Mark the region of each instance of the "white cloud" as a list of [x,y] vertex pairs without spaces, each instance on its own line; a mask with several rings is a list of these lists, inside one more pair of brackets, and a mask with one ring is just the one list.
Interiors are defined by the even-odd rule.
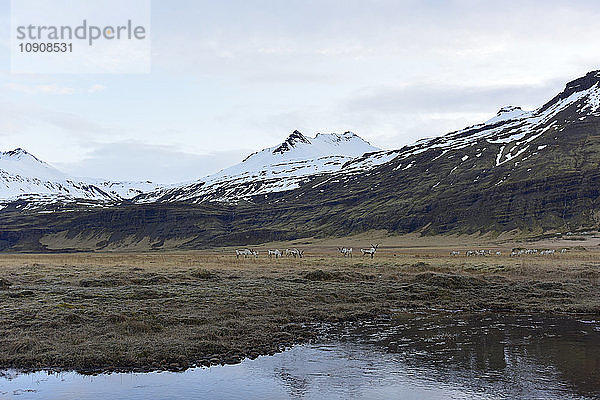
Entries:
[[88,92],[90,93],[94,93],[104,91],[106,88],[107,87],[101,84],[93,84],[88,88]]
[[27,94],[43,94],[66,95],[70,95],[76,93],[76,89],[71,87],[61,86],[57,84],[48,84],[28,85],[12,82],[7,83],[7,87],[11,90]]

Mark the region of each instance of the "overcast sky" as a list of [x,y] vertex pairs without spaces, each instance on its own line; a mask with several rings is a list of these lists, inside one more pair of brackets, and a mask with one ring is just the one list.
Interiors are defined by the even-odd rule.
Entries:
[[21,147],[70,174],[118,179],[148,179],[160,182],[175,182],[196,179],[242,160],[249,152],[278,144],[295,128],[310,136],[320,133],[352,131],[380,148],[398,148],[425,136],[436,136],[490,119],[503,105],[517,105],[533,110],[563,89],[565,83],[600,67],[600,3],[596,1],[391,1],[311,0],[236,1],[158,0],[152,2],[152,73],[146,74],[19,75],[9,73],[9,1],[2,1],[1,16],[2,25],[0,87],[0,151]]

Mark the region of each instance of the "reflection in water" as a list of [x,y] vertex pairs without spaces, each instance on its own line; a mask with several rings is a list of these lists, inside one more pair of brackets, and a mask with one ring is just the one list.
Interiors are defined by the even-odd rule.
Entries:
[[546,398],[554,392],[558,398],[568,393],[574,396],[600,397],[600,320],[550,316],[526,316],[478,314],[468,316],[447,314],[408,316],[389,321],[349,326],[341,332],[331,332],[329,336],[376,346],[389,353],[399,355],[399,361],[413,368],[426,368],[436,372],[437,380],[455,381],[479,391],[483,386],[494,387],[493,393],[507,393],[508,398],[520,394],[547,393],[539,397]]
[[238,365],[189,370],[183,373],[116,374],[91,377],[68,373],[50,375],[46,373],[20,374],[9,371],[0,376],[0,398],[37,399],[166,399],[171,398],[194,399],[198,398],[239,399],[346,399],[353,398],[376,399],[400,398],[407,399],[526,399],[600,398],[600,321],[588,318],[575,319],[563,317],[479,314],[470,316],[449,313],[406,315],[389,320],[323,329],[322,340],[317,344],[299,346],[280,354],[245,361]]

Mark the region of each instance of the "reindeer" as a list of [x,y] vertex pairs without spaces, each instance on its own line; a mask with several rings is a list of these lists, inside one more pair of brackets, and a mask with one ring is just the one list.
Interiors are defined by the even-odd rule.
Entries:
[[374,254],[376,253],[377,249],[380,244],[379,243],[375,245],[371,244],[372,247],[367,249],[362,249],[361,247],[360,251],[362,252],[364,258],[365,255],[370,255],[372,259],[373,257],[374,259]]
[[510,255],[512,257],[518,257],[525,253],[525,249],[513,248]]
[[352,251],[353,251],[351,247],[349,248],[344,247],[342,248],[338,247],[339,252],[345,257],[349,257],[352,258]]
[[269,249],[271,250],[268,250],[268,257],[271,258],[274,256],[275,256],[276,260],[279,256],[280,258],[282,255],[281,251],[277,249],[272,249],[274,250]]
[[245,258],[251,255],[255,255],[253,254],[256,253],[248,249],[237,249],[236,252],[236,258],[240,259],[238,258],[241,256],[243,256]]
[[[302,250],[298,250],[297,248],[293,248],[295,249],[289,250],[289,254],[295,258],[303,258],[304,251]],[[286,252],[287,254],[287,249]]]

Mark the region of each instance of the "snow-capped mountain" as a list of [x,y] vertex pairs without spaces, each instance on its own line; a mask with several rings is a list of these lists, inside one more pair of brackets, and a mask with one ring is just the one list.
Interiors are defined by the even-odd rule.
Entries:
[[[477,160],[489,162],[486,174],[506,163],[516,167],[527,160],[552,151],[558,146],[556,140],[566,127],[578,126],[588,119],[600,116],[600,71],[594,71],[567,84],[565,90],[536,110],[526,111],[514,106],[500,108],[496,116],[483,123],[441,136],[423,139],[397,150],[380,150],[351,132],[340,134],[318,134],[312,139],[295,130],[282,144],[253,153],[238,164],[191,183],[159,186],[150,182],[115,182],[106,180],[77,178],[70,177],[21,149],[0,153],[0,200],[5,202],[19,198],[43,203],[84,199],[109,203],[130,199],[136,203],[190,202],[195,203],[206,201],[233,203],[275,193],[289,192],[304,186],[306,190],[323,184],[321,177],[327,175],[332,182],[345,182],[380,167],[391,168],[394,173],[414,172],[419,165],[430,171],[448,163],[454,165],[447,179],[453,179],[459,169]],[[495,184],[505,181],[512,174],[508,171]],[[442,186],[443,179],[432,185],[432,190]]]
[[[139,195],[130,201],[114,207],[72,207],[67,211],[26,213],[27,208],[9,205],[0,212],[0,249],[22,250],[136,248],[202,248],[314,237],[341,236],[373,230],[382,230],[394,234],[417,232],[421,234],[492,232],[555,237],[556,233],[578,230],[600,230],[600,71],[594,71],[567,84],[564,90],[539,108],[529,112],[513,106],[504,107],[488,121],[443,136],[423,139],[396,150],[378,150],[351,133],[324,135],[308,138],[296,131],[281,144],[252,154],[241,163],[191,184],[173,186]],[[64,181],[54,171],[33,161],[35,172],[47,182]],[[19,184],[37,184],[34,178]]]
[[19,199],[34,205],[62,203],[72,203],[78,200],[93,200],[104,206],[127,199],[136,198],[136,202],[143,203],[158,201],[215,201],[234,202],[254,195],[289,190],[297,187],[310,176],[329,173],[339,170],[342,165],[365,153],[379,150],[353,133],[335,134],[318,134],[313,138],[308,138],[295,130],[282,144],[252,154],[240,163],[193,183],[163,186],[148,182],[118,182],[99,179],[70,177],[22,149],[0,153],[0,201],[5,203]]
[[156,189],[158,185],[148,182],[115,182],[98,179],[76,178],[67,175],[22,149],[18,148],[14,150],[0,153],[0,201],[7,202],[19,199],[46,204],[57,202],[72,202],[76,199],[81,199],[105,202],[113,202],[131,198],[143,192]]
[[296,189],[303,183],[315,176],[332,173],[340,170],[343,165],[366,153],[380,151],[352,132],[324,134],[319,133],[313,138],[308,138],[296,130],[282,143],[276,146],[264,149],[250,155],[240,163],[187,185],[177,185],[138,196],[135,201],[141,203],[155,202],[188,201],[194,202],[211,201],[234,202],[254,196]]
[[[594,71],[567,84],[564,90],[542,106],[532,111],[524,111],[514,107],[503,107],[494,118],[482,123],[438,137],[423,139],[400,149],[368,153],[344,165],[343,169],[328,176],[312,180],[267,204],[259,203],[261,210],[286,206],[285,221],[302,221],[303,226],[331,225],[330,232],[338,235],[371,229],[382,229],[394,232],[410,232],[420,229],[435,233],[456,230],[460,232],[502,231],[516,229],[541,232],[551,229],[579,229],[583,227],[600,228],[600,88],[600,71]],[[311,211],[308,204],[319,204],[318,210]],[[314,225],[308,224],[309,214],[314,216]],[[288,211],[298,209],[298,216]],[[328,234],[321,227],[318,234]]]
[[[296,130],[281,144],[252,154],[241,163],[187,185],[177,185],[140,195],[133,200],[140,203],[181,201],[196,203],[206,201],[234,202],[272,193],[289,191],[304,186],[306,190],[323,185],[321,176],[328,175],[330,180],[342,183],[381,166],[393,166],[394,171],[408,171],[419,163],[425,163],[428,169],[435,169],[444,155],[453,163],[453,173],[462,165],[472,164],[473,160],[492,160],[486,172],[506,163],[518,164],[553,149],[555,134],[562,132],[566,126],[583,122],[588,118],[600,116],[600,71],[595,71],[567,84],[564,91],[536,110],[526,111],[516,106],[503,106],[495,116],[485,122],[437,137],[423,139],[397,150],[379,150],[352,133],[336,134],[319,134],[314,138],[307,138]],[[426,152],[434,155],[431,159],[416,156]],[[497,180],[503,181],[510,177],[509,173]],[[435,183],[436,189],[442,181]]]
[[[586,120],[600,117],[600,71],[593,71],[583,77],[568,83],[563,91],[538,109],[531,111],[524,111],[520,107],[510,106],[502,107],[495,116],[486,122],[438,137],[422,139],[413,144],[397,150],[383,151],[367,154],[352,161],[344,167],[344,172],[360,171],[389,162],[398,170],[413,168],[416,164],[415,156],[428,151],[436,151],[435,157],[427,162],[433,162],[450,152],[460,152],[462,148],[464,154],[460,157],[448,154],[447,157],[454,159],[457,168],[463,163],[467,164],[493,152],[493,162],[489,166],[489,170],[509,162],[517,165],[543,152],[550,152],[556,147],[559,136],[563,136],[562,140],[569,140],[562,133],[565,128],[585,124]],[[435,163],[428,166],[434,169]]]

